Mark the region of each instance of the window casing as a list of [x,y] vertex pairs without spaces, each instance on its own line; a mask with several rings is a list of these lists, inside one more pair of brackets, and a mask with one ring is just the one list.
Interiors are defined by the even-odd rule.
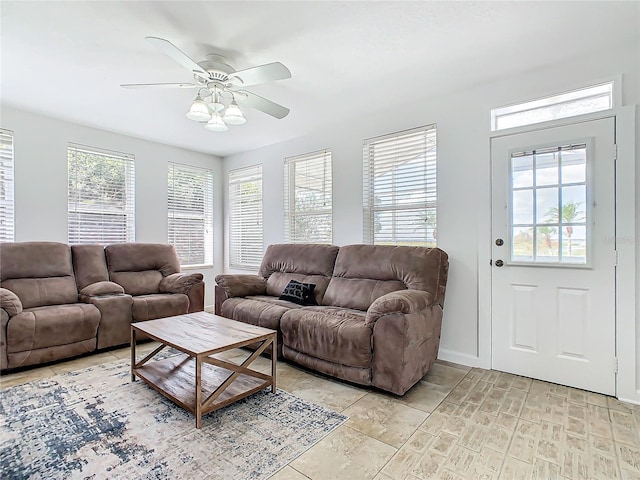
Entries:
[[133,155],[74,144],[69,144],[68,149],[68,238],[69,244],[93,243],[106,244],[130,242],[135,241],[135,168]]
[[229,214],[229,259],[231,268],[247,270],[257,270],[263,257],[263,228],[262,205],[262,165],[258,165],[235,170],[229,172],[229,203],[230,207]]
[[365,243],[378,244],[436,246],[437,228],[437,184],[436,125],[430,125],[401,132],[365,140],[363,151],[364,161],[363,184],[363,195],[364,215],[363,222]]
[[13,132],[5,129],[0,129],[0,242],[13,242],[15,239],[15,219],[14,196],[14,149]]
[[285,241],[292,243],[315,243],[332,244],[332,159],[330,150],[321,151],[285,159]]
[[209,170],[170,162],[168,166],[168,242],[175,247],[181,266],[213,266],[213,172]]

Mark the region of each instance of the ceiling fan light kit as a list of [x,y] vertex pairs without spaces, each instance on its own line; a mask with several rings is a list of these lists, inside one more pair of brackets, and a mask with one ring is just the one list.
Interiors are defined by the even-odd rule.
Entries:
[[212,116],[205,126],[205,128],[211,131],[222,132],[227,131],[228,127],[225,123],[220,115],[216,111]]
[[[254,108],[278,119],[284,118],[289,112],[288,108],[245,90],[244,87],[267,82],[291,78],[291,73],[282,63],[275,62],[238,71],[226,63],[224,56],[209,54],[207,60],[197,63],[168,41],[157,37],[145,37],[149,42],[193,74],[195,83],[122,84],[123,88],[143,88],[152,87],[175,88],[200,88],[199,92],[186,114],[188,119],[205,124],[206,129],[217,132],[228,131],[228,125],[243,125],[247,121],[236,101],[245,106]],[[222,100],[230,101],[228,107]]]
[[186,113],[186,117],[191,120],[199,122],[206,122],[210,120],[212,116],[209,109],[205,103],[199,94],[192,104],[188,112]]

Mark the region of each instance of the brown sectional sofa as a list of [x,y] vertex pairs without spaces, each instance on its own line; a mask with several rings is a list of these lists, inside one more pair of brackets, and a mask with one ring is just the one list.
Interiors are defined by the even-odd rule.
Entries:
[[182,274],[176,252],[171,245],[138,243],[116,244],[105,247],[98,245],[69,245],[52,242],[0,243],[0,369],[5,370],[67,358],[101,349],[129,343],[131,323],[204,310],[204,286],[202,273]]
[[[216,277],[215,303],[216,313],[229,318],[278,330],[278,354],[294,362],[332,376],[362,385],[370,385],[397,394],[402,395],[426,374],[432,363],[437,358],[448,269],[448,255],[438,248],[368,245],[335,246],[304,244],[281,244],[268,246],[258,275],[220,275]],[[277,299],[291,279],[316,285],[314,290],[316,306],[305,306]]]

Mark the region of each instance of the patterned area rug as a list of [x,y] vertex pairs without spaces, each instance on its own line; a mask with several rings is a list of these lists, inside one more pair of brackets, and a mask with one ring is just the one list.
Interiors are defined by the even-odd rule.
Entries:
[[345,416],[298,398],[280,389],[275,395],[266,390],[205,416],[200,430],[195,429],[195,417],[166,399],[141,381],[130,382],[129,362],[123,360],[9,388],[0,392],[0,478],[26,478],[67,479],[71,478],[174,479],[265,479],[305,451],[346,420]]

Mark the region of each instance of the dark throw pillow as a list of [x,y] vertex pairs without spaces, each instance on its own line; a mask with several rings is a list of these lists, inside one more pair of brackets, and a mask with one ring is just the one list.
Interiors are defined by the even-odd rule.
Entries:
[[315,284],[303,283],[292,279],[287,285],[278,299],[289,301],[301,305],[314,305],[316,304],[313,293],[315,288]]

